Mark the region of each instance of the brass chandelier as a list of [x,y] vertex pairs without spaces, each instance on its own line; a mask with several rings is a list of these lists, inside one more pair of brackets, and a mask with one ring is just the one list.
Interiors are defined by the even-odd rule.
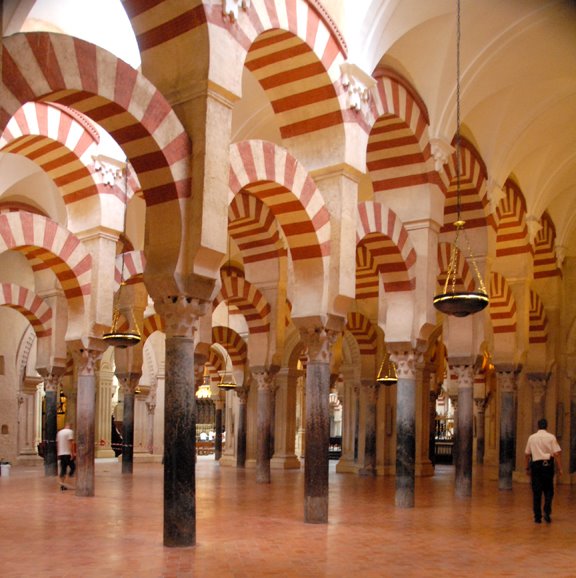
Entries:
[[[451,246],[448,270],[442,293],[435,295],[433,301],[434,307],[442,313],[459,317],[463,317],[482,311],[489,303],[489,297],[472,252],[471,247],[464,228],[465,222],[461,217],[461,167],[460,100],[460,55],[461,33],[461,0],[457,0],[457,67],[456,91],[457,103],[456,135],[455,139],[456,167],[457,211],[457,219],[454,223],[456,230],[456,236]],[[474,291],[456,291],[459,257],[463,253],[458,244],[462,237],[464,241],[466,252],[465,261],[470,264],[475,277],[478,290]]]

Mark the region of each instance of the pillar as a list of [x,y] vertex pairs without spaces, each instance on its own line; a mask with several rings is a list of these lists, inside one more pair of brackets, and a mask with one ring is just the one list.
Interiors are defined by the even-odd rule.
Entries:
[[529,385],[530,385],[532,392],[532,431],[536,431],[538,421],[546,416],[545,405],[547,386],[547,378],[546,374],[540,373],[529,373],[527,376]]
[[366,393],[365,439],[364,462],[363,467],[359,470],[359,474],[365,476],[376,476],[376,434],[377,412],[378,393],[379,387],[374,381],[363,380],[362,385]]
[[222,448],[223,426],[223,411],[224,403],[222,399],[219,398],[215,400],[215,460],[219,461],[222,455]]
[[275,375],[273,389],[276,389],[275,400],[276,411],[273,416],[274,444],[274,453],[271,459],[271,469],[300,469],[300,462],[295,453],[296,433],[296,411],[297,382],[302,372],[295,369],[283,368]]
[[256,483],[270,483],[271,479],[270,464],[271,403],[272,394],[271,390],[272,384],[272,380],[268,371],[263,368],[252,368],[251,373],[257,388],[257,427],[256,460]]
[[487,403],[485,399],[475,399],[476,413],[476,463],[481,466],[484,462],[485,442],[485,412]]
[[355,398],[354,374],[352,368],[344,368],[344,380],[342,408],[343,413],[342,418],[342,453],[336,467],[336,472],[356,472],[355,459],[354,453],[355,447],[355,422],[356,424]]
[[398,377],[397,388],[396,421],[396,482],[395,503],[396,507],[409,508],[414,507],[415,465],[415,458],[416,446],[415,442],[416,426],[415,412],[416,402],[416,353],[412,350],[408,351],[396,350],[391,346],[391,360],[396,364]]
[[239,403],[238,408],[238,421],[236,434],[237,436],[237,453],[236,468],[245,468],[247,449],[247,406],[249,387],[246,385],[236,391]]
[[512,476],[514,468],[515,456],[515,422],[516,410],[515,412],[516,375],[514,371],[510,369],[501,369],[497,368],[497,384],[500,395],[500,427],[499,460],[499,490],[506,490],[512,489]]
[[164,441],[164,522],[163,527],[164,545],[170,547],[182,547],[196,545],[195,477],[196,437],[196,418],[194,361],[195,341],[199,317],[208,311],[208,303],[191,297],[180,295],[167,297],[154,304],[163,320],[166,332],[166,363]]
[[322,326],[300,328],[300,336],[308,352],[308,358],[306,370],[306,431],[305,454],[305,476],[304,517],[306,523],[328,523],[328,467],[329,429],[330,349],[336,338],[337,333]]
[[74,354],[78,372],[77,389],[75,436],[77,449],[76,488],[76,495],[84,497],[94,496],[95,490],[95,419],[96,397],[96,368],[101,358],[103,352],[99,349],[90,349],[81,347],[74,350]]
[[[114,374],[112,370],[112,366],[108,364],[100,363],[98,367],[96,383],[96,402],[95,425],[95,457],[100,458],[111,458],[115,457],[111,444],[112,403],[112,399],[115,392],[115,387],[113,381]],[[102,365],[106,365],[105,369]]]
[[43,440],[44,444],[44,472],[46,477],[57,476],[58,472],[58,464],[56,440],[57,430],[57,409],[59,398],[59,386],[65,367],[54,367],[47,369],[42,369],[40,372],[44,380],[45,400],[45,423]]
[[454,450],[458,453],[455,457],[455,495],[462,497],[469,497],[472,493],[473,429],[473,399],[474,365],[453,365],[450,370],[457,375],[458,399],[458,410],[456,427],[458,442]]
[[130,475],[133,473],[134,439],[134,419],[135,391],[138,385],[141,375],[140,373],[130,373],[117,373],[117,375],[123,395],[122,445],[122,473]]

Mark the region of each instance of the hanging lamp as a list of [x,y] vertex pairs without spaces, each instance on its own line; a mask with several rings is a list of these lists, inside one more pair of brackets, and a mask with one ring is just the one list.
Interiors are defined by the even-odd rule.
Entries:
[[396,384],[398,380],[396,367],[394,363],[391,359],[387,351],[385,349],[384,357],[381,364],[376,380],[378,384],[386,386],[391,386]]
[[[120,323],[121,318],[120,305],[120,298],[122,290],[126,284],[124,280],[125,260],[125,251],[122,250],[121,280],[119,288],[115,296],[112,323],[110,331],[104,334],[102,338],[109,346],[124,348],[130,347],[140,343],[142,337],[135,318],[133,308],[129,308],[132,321],[127,330],[122,330]],[[128,178],[128,159],[126,159],[124,169],[124,192],[125,206],[123,228],[124,235],[126,230],[127,212]],[[130,330],[130,326],[134,328]]]
[[[235,379],[233,372],[233,366],[232,361],[227,349],[224,348],[225,353],[224,364],[224,370],[222,373],[220,381],[218,384],[218,388],[226,391],[235,389],[239,387]],[[227,275],[228,279],[230,279],[231,271],[231,245],[230,234],[228,237],[228,252]],[[226,327],[230,329],[230,309],[227,299],[225,303],[226,307]],[[229,372],[228,370],[229,364],[231,368]]]
[[[461,32],[461,0],[457,0],[457,59],[456,66],[457,70],[456,87],[457,104],[456,111],[457,115],[456,124],[456,141],[455,145],[456,159],[457,216],[457,220],[453,223],[456,229],[456,235],[451,247],[448,270],[442,293],[435,295],[433,301],[434,307],[442,313],[459,317],[463,317],[482,311],[489,303],[489,297],[472,252],[470,244],[464,229],[465,222],[461,217],[461,159],[460,108],[460,54]],[[459,256],[463,253],[458,243],[462,237],[464,241],[466,252],[465,260],[470,263],[476,280],[477,291],[456,291],[457,275]]]

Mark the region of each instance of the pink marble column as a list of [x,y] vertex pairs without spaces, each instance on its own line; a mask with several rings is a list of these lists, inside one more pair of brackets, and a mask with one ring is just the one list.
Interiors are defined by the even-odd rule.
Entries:
[[271,483],[270,461],[271,413],[272,384],[273,378],[270,373],[264,368],[251,368],[252,377],[257,388],[257,434],[256,457],[256,483]]
[[456,374],[458,391],[458,408],[456,428],[456,433],[458,442],[453,449],[458,453],[454,456],[455,468],[455,492],[458,497],[469,497],[472,493],[472,466],[473,444],[473,396],[474,366],[470,364],[451,365],[451,372]]
[[94,496],[95,490],[95,415],[96,393],[96,367],[101,358],[103,351],[99,349],[81,348],[74,349],[74,355],[78,373],[75,436],[77,449],[76,468],[76,495],[86,497]]

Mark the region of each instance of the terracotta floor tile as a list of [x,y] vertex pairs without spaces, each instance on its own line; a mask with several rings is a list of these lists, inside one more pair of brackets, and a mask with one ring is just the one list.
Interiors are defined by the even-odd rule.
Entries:
[[440,465],[434,477],[416,480],[416,508],[404,509],[394,507],[394,479],[337,474],[331,462],[329,524],[312,526],[303,522],[303,471],[272,471],[272,485],[255,484],[255,470],[240,471],[230,468],[221,468],[209,457],[202,457],[197,464],[197,546],[190,548],[165,548],[162,544],[162,465],[136,464],[132,477],[122,475],[120,463],[97,463],[95,497],[78,498],[73,491],[61,492],[54,478],[45,478],[41,468],[12,467],[9,477],[0,478],[0,575],[4,578],[87,578],[107,576],[122,578],[345,578],[523,577],[541,576],[576,577],[576,503],[571,486],[558,486],[552,525],[532,523],[530,487],[526,484],[515,484],[512,491],[499,491],[495,482],[480,469],[475,470],[473,497],[466,499],[454,497],[452,468]]

